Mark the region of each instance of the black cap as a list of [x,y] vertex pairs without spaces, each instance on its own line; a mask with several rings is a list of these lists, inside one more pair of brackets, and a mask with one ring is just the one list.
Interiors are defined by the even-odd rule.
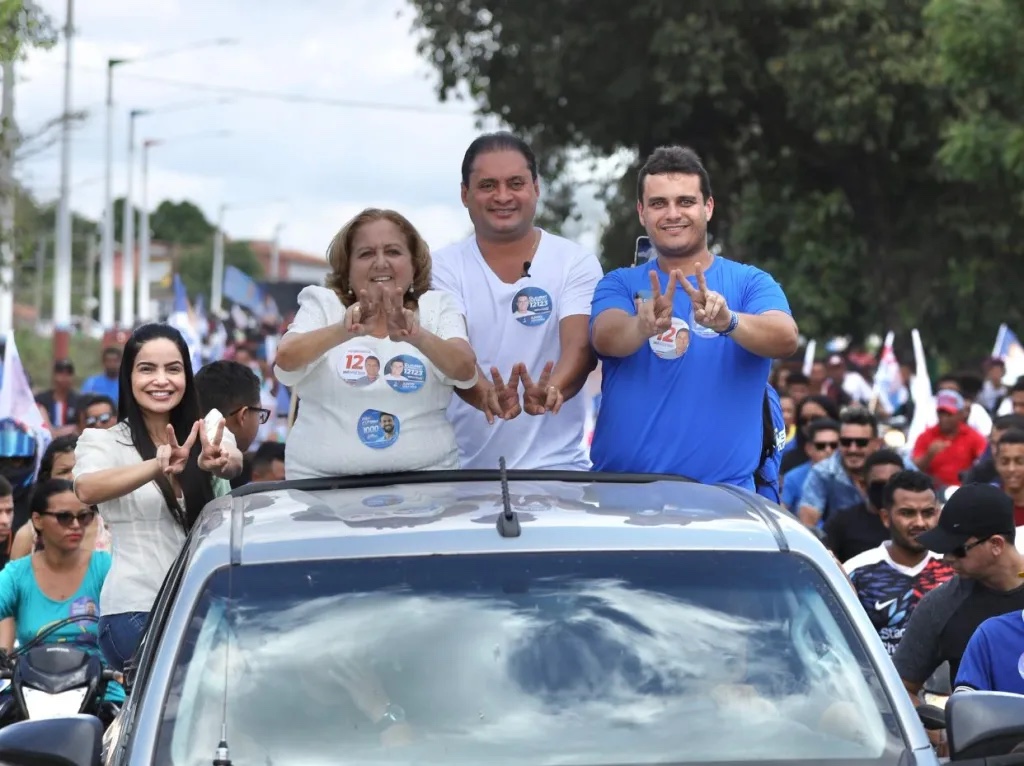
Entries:
[[74,366],[72,361],[68,359],[62,359],[54,362],[53,372],[61,372],[74,373]]
[[943,554],[953,552],[973,537],[981,539],[996,535],[1015,535],[1014,506],[1012,499],[999,488],[989,484],[973,483],[958,488],[942,509],[937,526],[916,538],[917,542],[934,552]]

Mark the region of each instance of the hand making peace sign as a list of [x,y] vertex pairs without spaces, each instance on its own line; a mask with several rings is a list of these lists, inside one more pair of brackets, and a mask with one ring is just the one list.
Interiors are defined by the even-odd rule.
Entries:
[[380,315],[384,313],[383,296],[379,287],[375,287],[372,294],[368,289],[359,290],[359,301],[348,307],[344,320],[345,329],[351,335],[358,336],[365,335],[372,331],[373,327]]
[[199,431],[202,449],[198,459],[198,465],[200,469],[218,475],[229,465],[230,456],[227,450],[223,449],[221,445],[226,421],[222,418],[219,422],[214,436],[211,441],[203,422],[199,420]]
[[564,401],[564,395],[557,386],[550,385],[550,378],[555,362],[549,361],[544,367],[538,381],[534,383],[529,374],[525,364],[519,363],[519,373],[524,386],[523,407],[526,412],[531,415],[541,415],[547,412],[554,414],[558,413]]
[[156,454],[161,470],[165,475],[174,476],[182,473],[187,463],[193,446],[196,440],[201,423],[196,421],[184,443],[179,445],[173,426],[168,423],[167,430],[167,443],[159,446]]
[[518,366],[514,366],[507,383],[503,379],[498,367],[491,367],[491,374],[493,385],[487,392],[484,413],[489,425],[493,423],[495,418],[510,420],[518,416],[522,411],[519,395],[520,378]]
[[391,340],[396,342],[411,341],[417,336],[420,326],[415,312],[405,307],[404,302],[404,293],[398,288],[392,288],[382,287],[383,303],[389,336]]
[[679,281],[692,302],[696,322],[701,325],[717,332],[723,332],[729,329],[732,318],[732,314],[723,295],[708,289],[702,266],[698,264],[695,273],[696,280],[698,285],[696,289],[690,285],[687,279],[680,274]]
[[651,337],[662,334],[670,329],[672,325],[673,304],[677,281],[686,281],[679,279],[677,271],[672,271],[669,276],[666,292],[662,294],[657,270],[651,269],[649,273],[651,288],[651,300],[644,301],[637,295],[635,302],[638,317],[645,337]]

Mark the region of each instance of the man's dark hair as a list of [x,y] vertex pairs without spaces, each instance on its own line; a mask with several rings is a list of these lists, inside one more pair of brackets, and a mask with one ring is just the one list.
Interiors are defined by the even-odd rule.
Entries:
[[278,442],[265,442],[252,454],[252,471],[255,472],[269,468],[276,461],[285,462],[286,443]]
[[100,404],[105,404],[109,405],[115,416],[117,415],[117,406],[111,397],[101,394],[85,394],[77,401],[77,407],[80,412],[83,412],[90,407]]
[[117,355],[115,356],[122,357],[122,351],[120,347],[114,346],[108,346],[103,349],[102,354],[103,357]]
[[935,490],[935,484],[930,476],[920,471],[907,469],[893,475],[886,484],[883,493],[883,509],[892,510],[895,492],[901,490],[915,493]]
[[958,374],[951,373],[947,373],[939,376],[936,382],[936,389],[941,388],[946,383],[951,383],[955,385],[957,391],[962,393],[962,383]]
[[537,161],[533,151],[527,142],[518,136],[508,131],[499,131],[481,135],[470,144],[464,155],[461,168],[462,185],[468,187],[473,165],[477,157],[481,154],[500,151],[514,151],[520,153],[526,161],[533,181],[537,182],[538,176]]
[[875,436],[878,434],[878,422],[876,417],[869,411],[862,407],[849,407],[842,412],[840,416],[840,421],[841,425],[847,425],[870,426]]
[[1020,376],[1017,380],[1012,387],[1011,392],[1024,392],[1024,376]]
[[646,178],[651,175],[665,175],[669,174],[696,175],[700,177],[700,188],[705,202],[712,197],[710,178],[698,154],[692,148],[680,146],[662,146],[653,151],[639,171],[637,186],[638,201],[643,204],[644,198],[644,189]]
[[960,392],[965,399],[976,400],[982,390],[984,383],[983,379],[972,372],[961,372],[956,375],[960,388]]
[[195,384],[199,396],[201,411],[204,416],[214,409],[219,410],[225,417],[242,407],[258,405],[260,401],[260,380],[248,366],[229,360],[218,360],[205,365],[195,376]]
[[1010,444],[1024,444],[1024,430],[1015,428],[1011,428],[1002,435],[999,440],[999,446],[1001,447]]
[[809,385],[810,381],[809,377],[801,372],[797,371],[790,374],[787,380],[788,385],[796,384],[801,385]]
[[806,426],[807,438],[807,442],[813,442],[819,433],[823,431],[833,430],[838,432],[840,428],[840,424],[836,420],[829,418],[818,418],[813,420]]
[[863,474],[866,478],[874,467],[885,465],[890,465],[898,467],[902,470],[905,469],[905,463],[901,456],[894,450],[889,448],[882,448],[869,455],[865,460],[863,467]]
[[0,498],[9,497],[13,495],[13,487],[7,478],[1,475],[0,476]]
[[993,428],[1002,431],[1013,429],[1024,431],[1024,415],[1016,414],[1011,413],[997,417],[993,422]]

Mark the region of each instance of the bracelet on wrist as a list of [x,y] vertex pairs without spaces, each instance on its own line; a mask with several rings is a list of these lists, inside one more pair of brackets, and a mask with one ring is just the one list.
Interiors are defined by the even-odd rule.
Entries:
[[736,329],[739,323],[739,314],[736,312],[732,312],[730,322],[726,329],[718,333],[721,336],[726,337],[731,335]]

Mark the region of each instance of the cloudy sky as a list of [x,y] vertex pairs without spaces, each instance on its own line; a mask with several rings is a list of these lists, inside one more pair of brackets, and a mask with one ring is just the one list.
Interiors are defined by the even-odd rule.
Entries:
[[[152,109],[153,113],[137,120],[137,139],[167,139],[151,151],[149,197],[153,207],[162,199],[192,200],[214,221],[221,204],[229,205],[224,227],[233,238],[269,238],[280,222],[283,246],[320,254],[344,220],[367,205],[391,206],[407,214],[435,248],[467,235],[470,223],[459,200],[459,165],[466,146],[478,132],[469,103],[438,104],[432,71],[416,54],[411,11],[402,0],[294,0],[289,3],[255,3],[250,0],[80,0],[76,4],[73,49],[73,109],[89,113],[74,134],[71,165],[72,205],[77,212],[99,219],[103,206],[106,62],[110,57],[133,58],[192,46],[188,51],[125,64],[115,70],[114,197],[124,195],[127,179],[127,116],[130,109]],[[22,130],[29,132],[62,112],[64,45],[31,56],[19,69],[15,112]],[[59,146],[20,162],[18,176],[44,200],[56,198],[60,186]],[[41,0],[41,5],[62,25],[66,0]],[[592,245],[599,223],[594,217],[579,231],[580,242]],[[237,44],[217,47],[194,47],[216,38],[234,38]],[[405,108],[360,108],[359,104],[399,105]],[[140,182],[136,175],[134,199],[138,205]]]

